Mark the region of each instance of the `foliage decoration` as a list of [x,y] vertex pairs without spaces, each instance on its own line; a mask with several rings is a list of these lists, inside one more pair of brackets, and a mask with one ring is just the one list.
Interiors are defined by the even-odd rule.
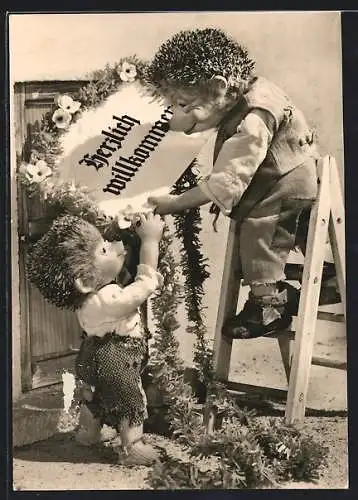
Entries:
[[64,213],[71,213],[82,217],[98,226],[103,227],[111,223],[112,219],[104,214],[98,207],[85,186],[69,182],[62,182],[57,170],[58,160],[62,152],[60,139],[71,124],[76,122],[84,111],[97,107],[118,90],[120,86],[137,80],[140,82],[144,81],[144,71],[147,64],[135,55],[122,59],[112,66],[108,65],[104,68],[93,72],[89,77],[88,83],[71,95],[61,95],[54,98],[53,109],[45,113],[40,123],[34,126],[31,135],[31,142],[29,151],[24,153],[23,161],[19,167],[18,173],[20,182],[24,185],[29,196],[37,196],[43,204],[47,217],[51,219]]
[[260,489],[273,488],[285,481],[316,481],[327,461],[328,448],[317,443],[310,435],[304,435],[296,429],[286,427],[280,419],[260,420],[249,412],[239,408],[231,401],[228,407],[231,416],[225,418],[220,428],[209,434],[203,425],[195,416],[194,412],[188,412],[185,420],[181,418],[181,424],[177,426],[178,439],[188,455],[184,458],[174,457],[169,453],[150,471],[148,479],[150,485],[157,489]]
[[[201,219],[200,208],[186,210],[183,214],[178,215],[174,215],[174,221],[176,232],[176,236],[181,243],[180,260],[181,267],[185,280],[185,302],[188,318],[190,323],[187,329],[188,333],[196,335],[196,340],[194,348],[194,356],[193,360],[198,370],[200,379],[206,386],[210,386],[213,381],[212,352],[209,346],[206,336],[206,329],[204,319],[204,309],[202,302],[204,295],[204,285],[205,281],[210,275],[207,268],[208,259],[202,254],[202,246],[199,238],[201,227]],[[173,194],[180,194],[196,185],[195,166],[195,160],[185,171],[175,184],[172,191]]]

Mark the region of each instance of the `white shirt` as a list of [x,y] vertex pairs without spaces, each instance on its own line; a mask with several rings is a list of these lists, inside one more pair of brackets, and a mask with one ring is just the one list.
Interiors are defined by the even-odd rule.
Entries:
[[201,152],[199,163],[203,163],[202,172],[207,173],[207,162],[211,162],[211,173],[198,180],[198,185],[202,190],[220,209],[225,215],[229,215],[232,209],[240,200],[244,192],[250,183],[256,171],[265,158],[272,138],[272,134],[263,120],[264,111],[258,109],[249,113],[237,128],[237,132],[231,137],[225,141],[213,168],[213,159],[214,141],[210,141],[206,144],[210,149]]
[[97,292],[90,295],[81,308],[77,312],[78,321],[85,332],[90,336],[95,336],[102,337],[109,332],[114,332],[119,335],[128,335],[134,337],[142,337],[142,329],[139,306],[145,302],[155,290],[162,286],[163,280],[161,274],[156,271],[151,267],[145,264],[139,264],[135,281],[131,284],[123,288],[116,284],[110,284],[105,286]]

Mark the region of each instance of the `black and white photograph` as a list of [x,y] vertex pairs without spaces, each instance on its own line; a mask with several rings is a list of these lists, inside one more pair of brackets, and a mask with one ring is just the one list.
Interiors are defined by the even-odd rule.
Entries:
[[12,491],[133,490],[247,490],[348,489],[348,433],[344,150],[341,11],[175,11],[170,12],[16,13],[8,14],[11,213],[12,476]]

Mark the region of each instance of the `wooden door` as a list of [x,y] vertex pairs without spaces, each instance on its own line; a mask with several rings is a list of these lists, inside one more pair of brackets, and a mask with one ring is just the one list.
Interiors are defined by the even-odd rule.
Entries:
[[[78,348],[80,341],[80,331],[75,314],[71,312],[58,309],[45,301],[36,288],[31,285],[26,278],[25,267],[26,254],[29,246],[45,232],[51,221],[46,220],[42,204],[39,199],[27,197],[22,187],[18,183],[19,245],[20,302],[21,326],[21,359],[22,387],[23,391],[57,382],[61,379],[62,370],[73,367],[74,355],[74,348]],[[28,154],[31,149],[31,136],[34,129],[39,123],[44,113],[50,110],[56,93],[64,93],[76,90],[85,83],[78,81],[70,82],[28,82],[15,84],[15,107],[16,145],[17,161],[28,160]]]

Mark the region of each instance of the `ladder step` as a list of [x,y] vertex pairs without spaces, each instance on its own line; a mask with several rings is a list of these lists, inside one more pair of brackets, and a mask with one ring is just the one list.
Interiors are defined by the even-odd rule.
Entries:
[[[345,323],[344,314],[338,313],[334,313],[322,311],[318,311],[317,318],[319,320],[329,321],[337,323]],[[281,331],[275,332],[266,337],[261,337],[264,338],[277,339],[281,337],[285,337],[289,340],[295,340],[295,331],[290,330]]]
[[278,389],[269,387],[263,387],[249,384],[245,384],[231,381],[226,381],[222,380],[221,382],[225,384],[228,390],[229,390],[241,393],[253,393],[267,398],[268,399],[272,398],[274,399],[281,400],[285,401],[287,397],[287,391],[282,389]]
[[273,338],[277,339],[283,337],[284,337],[288,340],[294,340],[295,338],[295,332],[290,330],[283,330],[285,331],[281,331],[275,332],[270,335],[266,337],[261,337],[263,338],[267,338],[271,339]]
[[[312,357],[312,365],[314,365],[326,367],[333,368],[341,370],[347,370],[347,361],[330,360],[329,358],[317,357]],[[288,331],[282,331],[271,334],[268,338],[273,339],[271,338],[278,339],[282,337],[288,340],[294,340],[295,336],[295,332],[287,330]],[[247,386],[250,387],[257,387],[255,386]],[[231,383],[235,384],[234,382]],[[266,337],[261,337],[264,338]]]
[[344,323],[345,321],[344,314],[340,313],[334,313],[323,311],[318,311],[317,318],[318,320],[322,320],[340,323]]
[[[253,393],[269,399],[271,398],[285,401],[287,397],[287,390],[280,389],[268,387],[258,386],[250,384],[246,384],[232,381],[228,381],[222,380],[221,382],[225,384],[228,390],[240,393]],[[316,357],[312,357],[312,364],[314,365],[321,366],[343,370],[347,370],[347,363],[343,361],[330,360],[326,358]],[[287,332],[284,333],[287,335]]]
[[347,362],[343,361],[331,360],[327,358],[317,357],[313,357],[312,360],[312,365],[314,365],[326,367],[333,368],[341,370],[347,370]]

